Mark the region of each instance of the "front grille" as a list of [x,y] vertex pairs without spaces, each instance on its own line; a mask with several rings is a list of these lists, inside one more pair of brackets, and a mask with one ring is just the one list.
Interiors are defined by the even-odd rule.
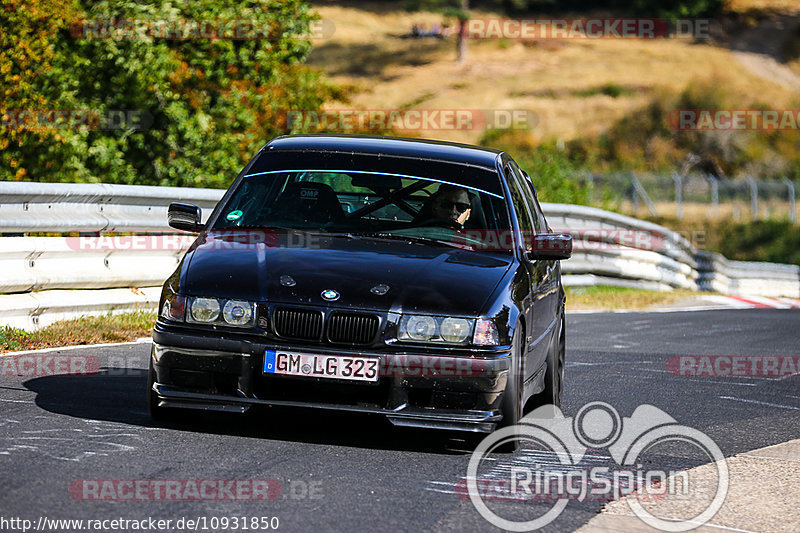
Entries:
[[295,339],[310,340],[318,340],[321,338],[323,325],[323,317],[321,312],[312,310],[280,308],[275,311],[274,318],[274,326],[276,334],[282,337]]
[[372,342],[377,335],[379,322],[377,316],[351,313],[335,313],[331,315],[328,327],[328,339],[332,342],[338,343],[367,344]]

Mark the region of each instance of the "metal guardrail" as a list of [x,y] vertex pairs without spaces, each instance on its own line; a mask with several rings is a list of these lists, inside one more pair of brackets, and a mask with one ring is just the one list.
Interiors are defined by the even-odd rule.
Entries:
[[[205,220],[223,194],[224,190],[96,184],[60,184],[1,182],[0,187],[0,233],[16,235],[0,237],[0,322],[29,330],[63,318],[102,311],[155,307],[160,283],[170,275],[193,239],[192,235],[128,236],[114,243],[114,237],[25,237],[18,234],[46,232],[80,232],[99,236],[103,232],[173,232],[166,222],[167,205],[174,200],[202,206]],[[542,207],[552,228],[572,233],[574,238],[574,257],[562,264],[565,284],[609,284],[659,289],[684,288],[716,291],[728,294],[747,294],[800,297],[800,266],[730,261],[720,255],[697,251],[686,238],[659,225],[591,207],[543,203]],[[160,239],[154,245],[136,239]]]
[[50,232],[173,231],[167,224],[167,209],[170,202],[181,201],[191,202],[203,208],[207,216],[226,191],[214,189],[98,184],[36,183],[22,182],[1,182],[0,187],[0,233]]

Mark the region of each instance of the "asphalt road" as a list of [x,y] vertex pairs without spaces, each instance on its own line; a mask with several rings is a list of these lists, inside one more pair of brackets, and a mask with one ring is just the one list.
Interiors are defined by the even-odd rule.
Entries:
[[[171,519],[204,517],[210,531],[210,517],[277,517],[281,531],[485,531],[495,529],[477,513],[470,502],[456,496],[452,487],[465,476],[470,456],[468,446],[458,435],[392,428],[378,418],[311,411],[270,410],[250,416],[188,416],[176,424],[153,424],[147,415],[144,399],[149,344],[73,349],[63,354],[96,356],[101,371],[89,376],[19,377],[0,374],[0,530],[15,530],[1,519],[115,519]],[[688,377],[667,372],[670,357],[688,355],[800,355],[800,310],[732,310],[726,311],[568,315],[567,367],[563,411],[569,417],[590,401],[606,401],[627,417],[641,404],[651,404],[671,415],[678,423],[700,429],[715,441],[726,456],[800,437],[800,377]],[[84,480],[136,480],[140,479],[178,480],[197,479],[232,480],[271,479],[280,484],[281,494],[273,501],[85,501],[73,488]],[[575,530],[595,515],[603,502],[572,502],[547,531]],[[692,467],[697,459],[664,455],[662,460],[671,467]],[[533,456],[523,449],[510,460],[524,463]],[[505,502],[512,515],[524,506]]]

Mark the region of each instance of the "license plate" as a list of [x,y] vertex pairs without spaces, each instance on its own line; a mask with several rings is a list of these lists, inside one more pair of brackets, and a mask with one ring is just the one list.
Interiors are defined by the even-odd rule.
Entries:
[[270,350],[265,350],[263,373],[297,376],[377,382],[379,375],[379,359],[372,357],[325,355],[298,353]]

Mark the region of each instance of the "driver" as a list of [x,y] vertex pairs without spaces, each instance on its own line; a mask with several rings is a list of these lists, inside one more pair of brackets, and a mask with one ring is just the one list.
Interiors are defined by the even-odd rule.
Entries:
[[469,195],[466,189],[454,185],[442,184],[431,198],[431,211],[434,218],[445,219],[453,221],[462,227],[470,217],[471,211],[471,204]]

